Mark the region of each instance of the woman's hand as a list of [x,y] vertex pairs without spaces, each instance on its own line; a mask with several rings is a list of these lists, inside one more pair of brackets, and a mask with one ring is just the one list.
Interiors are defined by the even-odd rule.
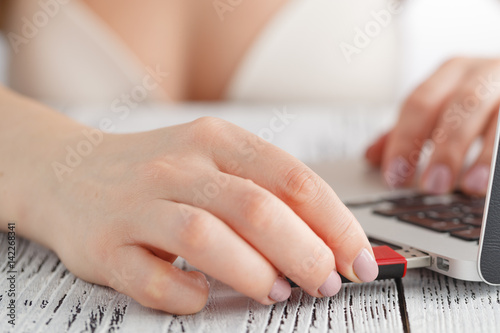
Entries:
[[[31,186],[30,197],[24,199],[32,204],[24,218],[33,230],[39,224],[37,235],[30,235],[55,250],[70,271],[88,281],[109,286],[134,298],[143,305],[178,314],[186,314],[200,311],[207,301],[209,286],[204,275],[199,272],[185,272],[171,265],[178,256],[182,256],[198,269],[231,286],[238,291],[264,304],[269,304],[287,299],[291,292],[289,284],[281,276],[289,277],[313,297],[331,296],[338,293],[341,281],[337,271],[355,282],[374,280],[379,272],[369,243],[359,224],[326,183],[300,161],[256,136],[230,123],[215,118],[202,118],[191,123],[144,133],[120,135],[103,134],[95,130],[85,129],[85,133],[60,141],[58,148],[48,153],[43,165],[50,166]],[[80,160],[74,156],[68,160],[68,151],[87,151]],[[81,142],[93,138],[93,148],[85,150]]]
[[[389,186],[396,187],[408,185],[412,183],[420,154],[425,142],[429,139],[430,145],[425,147],[422,153],[430,156],[430,161],[419,182],[419,186],[424,192],[440,194],[448,192],[455,188],[457,183],[462,190],[470,194],[485,195],[487,188],[490,166],[494,145],[500,99],[500,59],[488,59],[456,58],[447,62],[413,92],[405,102],[398,121],[392,130],[377,141],[367,150],[366,157],[373,165],[382,166],[383,175]],[[461,173],[469,146],[479,137],[483,137],[483,145],[481,153],[473,165],[461,176]]]

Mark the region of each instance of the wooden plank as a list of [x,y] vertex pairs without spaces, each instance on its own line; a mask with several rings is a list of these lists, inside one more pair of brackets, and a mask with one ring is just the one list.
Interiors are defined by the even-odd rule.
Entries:
[[[316,299],[295,288],[289,301],[269,306],[263,306],[234,291],[222,283],[210,279],[212,287],[207,307],[198,314],[187,316],[174,316],[143,307],[128,297],[107,288],[86,283],[69,273],[52,252],[34,243],[20,239],[18,245],[18,285],[19,297],[17,301],[18,324],[15,331],[38,332],[100,332],[111,331],[132,332],[260,332],[322,332],[326,331],[343,332],[403,332],[397,287],[394,281],[382,281],[361,285],[346,285],[337,296],[325,299]],[[377,134],[390,117],[385,114],[359,109],[342,109],[299,107],[279,107],[297,116],[283,131],[275,133],[272,142],[303,160],[311,161],[328,160],[360,155],[368,141]],[[270,121],[274,117],[273,108],[237,107],[231,105],[199,106],[195,105],[165,112],[164,107],[132,113],[125,121],[116,122],[119,131],[135,131],[189,121],[208,113],[236,123],[255,133],[268,126]],[[15,332],[7,324],[5,319],[6,289],[7,283],[5,279],[0,279],[0,332]],[[85,109],[75,111],[87,123],[96,125],[104,113],[90,113]],[[0,234],[0,258],[6,258],[5,235]],[[178,265],[188,270],[193,268],[181,260]],[[6,266],[1,264],[2,273],[6,273]]]
[[418,332],[500,332],[500,286],[490,286],[484,283],[476,282],[460,281],[426,269],[408,271],[407,277],[403,279],[404,291],[411,331]]
[[[126,296],[104,287],[90,284],[77,278],[67,271],[55,254],[39,245],[22,239],[18,244],[21,255],[18,261],[19,274],[18,278],[17,321],[16,330],[12,330],[5,319],[6,282],[3,278],[0,283],[0,332],[59,332],[63,331],[78,332],[105,332],[110,331],[131,332],[145,331],[152,332],[297,332],[323,332],[327,330],[337,332],[399,332],[403,331],[399,310],[397,289],[394,281],[379,281],[364,285],[346,284],[338,295],[332,298],[316,299],[295,288],[289,301],[270,306],[264,306],[236,292],[220,282],[210,279],[212,287],[207,307],[198,314],[187,316],[176,316],[145,308]],[[0,234],[0,255],[5,255],[5,234]],[[194,269],[182,260],[176,264],[188,270]],[[5,265],[1,269],[5,274]]]

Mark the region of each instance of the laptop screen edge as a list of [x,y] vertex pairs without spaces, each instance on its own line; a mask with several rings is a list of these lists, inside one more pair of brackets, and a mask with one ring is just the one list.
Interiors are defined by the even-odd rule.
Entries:
[[478,264],[478,271],[480,276],[483,281],[491,285],[500,285],[500,154],[498,154],[500,135],[500,116],[498,119],[495,140],[495,144],[491,164],[487,195],[486,196],[480,240],[479,241]]

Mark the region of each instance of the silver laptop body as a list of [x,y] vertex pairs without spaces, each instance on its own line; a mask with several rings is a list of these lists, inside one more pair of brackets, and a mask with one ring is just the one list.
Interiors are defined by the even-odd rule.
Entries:
[[[482,281],[494,285],[500,285],[500,164],[498,151],[499,131],[497,127],[496,142],[490,176],[488,194],[485,200],[479,241],[468,241],[454,237],[448,232],[438,232],[392,218],[373,214],[374,210],[388,204],[380,199],[411,196],[416,192],[411,190],[403,190],[391,191],[384,185],[379,172],[368,167],[366,162],[359,160],[344,161],[314,165],[310,167],[321,176],[334,190],[345,203],[354,203],[350,208],[364,229],[368,237],[386,243],[405,248],[410,247],[429,254],[432,259],[432,264],[429,269],[457,279],[473,281]],[[445,202],[450,196],[440,196],[429,199]]]

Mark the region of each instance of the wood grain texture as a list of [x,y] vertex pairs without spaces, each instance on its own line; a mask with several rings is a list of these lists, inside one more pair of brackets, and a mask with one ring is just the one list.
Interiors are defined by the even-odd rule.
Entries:
[[500,286],[490,286],[484,283],[457,280],[426,269],[409,271],[407,277],[403,279],[404,293],[412,332],[500,332]]
[[[289,301],[271,306],[264,306],[236,292],[229,287],[210,278],[212,288],[207,307],[198,314],[187,316],[176,316],[145,308],[130,298],[109,288],[91,284],[77,278],[67,270],[54,253],[35,243],[22,239],[18,239],[17,275],[17,323],[14,330],[8,325],[5,316],[7,282],[3,278],[0,287],[0,332],[176,332],[323,332],[327,331],[340,332],[402,332],[401,315],[399,311],[396,284],[391,280],[360,285],[346,284],[338,295],[332,298],[316,299],[295,288]],[[0,256],[6,257],[5,234],[0,234]],[[194,269],[182,260],[175,264],[187,270]],[[5,262],[0,269],[4,275],[6,269]]]
[[[82,281],[69,272],[52,252],[37,244],[18,238],[17,269],[17,324],[14,330],[7,324],[6,313],[7,296],[6,263],[7,253],[6,236],[0,233],[0,332],[253,332],[403,332],[406,328],[406,308],[411,332],[500,332],[500,289],[483,284],[458,281],[426,270],[412,271],[398,284],[391,280],[359,285],[345,285],[336,297],[316,300],[296,288],[289,301],[271,306],[263,306],[234,291],[222,283],[210,279],[212,289],[206,309],[195,315],[175,316],[146,308],[129,298],[111,289]],[[286,108],[297,117],[285,128],[274,134],[272,142],[305,161],[312,162],[357,156],[363,152],[363,147],[389,124],[391,118],[369,109],[336,109],[328,107],[314,108],[304,106]],[[143,107],[133,111],[126,119],[118,119],[108,110],[97,110],[92,114],[86,107],[70,110],[73,116],[87,124],[97,126],[101,118],[108,117],[115,123],[117,132],[138,131],[190,121],[204,115],[216,116],[240,125],[255,133],[269,125],[275,107],[237,107],[229,105],[196,105],[181,108]],[[185,261],[178,261],[176,265],[187,270],[193,269]]]

